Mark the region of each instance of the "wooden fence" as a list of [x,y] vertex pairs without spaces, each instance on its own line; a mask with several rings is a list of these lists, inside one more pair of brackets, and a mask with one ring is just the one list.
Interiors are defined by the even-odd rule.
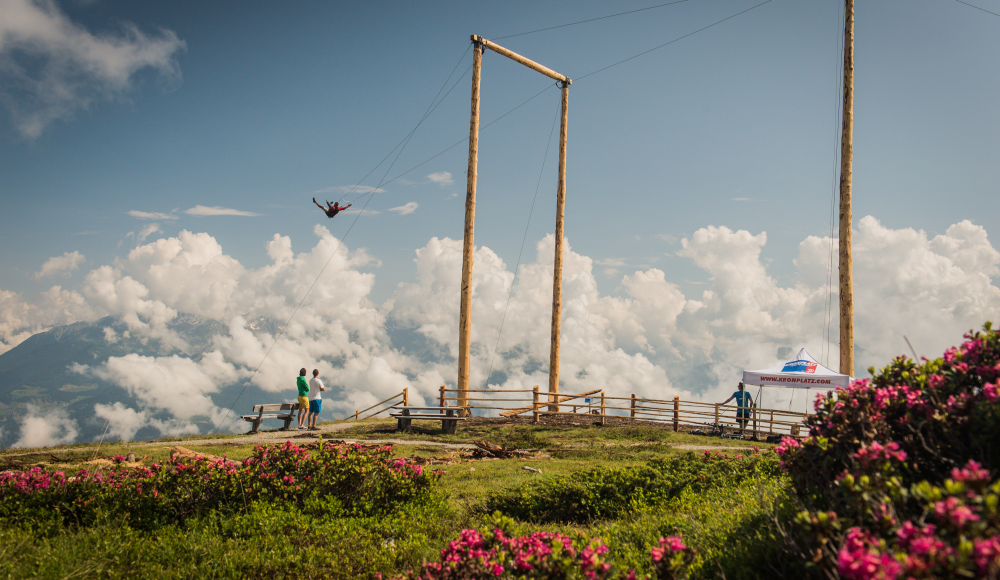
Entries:
[[[739,409],[749,410],[745,431],[758,435],[778,434],[800,436],[807,414],[777,409],[754,407],[750,408],[695,401],[685,401],[677,397],[665,400],[641,398],[633,394],[629,397],[609,397],[601,390],[572,394],[542,391],[536,386],[529,390],[468,389],[466,409],[470,412],[477,410],[500,411],[500,415],[509,417],[530,414],[536,423],[541,416],[588,416],[605,425],[607,418],[630,418],[645,421],[669,423],[675,431],[705,428],[715,425],[740,430],[736,415]],[[449,389],[442,385],[439,390],[439,406],[458,407],[458,389]]]

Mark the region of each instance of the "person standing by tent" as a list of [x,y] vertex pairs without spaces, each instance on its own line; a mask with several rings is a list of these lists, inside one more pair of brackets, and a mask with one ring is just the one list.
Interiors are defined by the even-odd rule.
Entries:
[[735,399],[738,407],[737,414],[737,421],[740,425],[742,430],[746,428],[746,424],[750,419],[752,415],[751,409],[754,405],[754,401],[749,393],[745,391],[744,383],[741,381],[738,385],[738,390],[721,404],[725,405],[730,401]]
[[296,384],[298,393],[297,398],[299,414],[298,415],[298,429],[305,429],[304,420],[307,416],[309,409],[309,402],[308,398],[310,387],[306,379],[307,369],[301,368]]

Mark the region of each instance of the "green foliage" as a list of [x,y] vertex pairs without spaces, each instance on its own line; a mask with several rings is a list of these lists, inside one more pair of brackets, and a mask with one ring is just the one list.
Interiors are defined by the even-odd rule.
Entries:
[[525,520],[540,522],[568,522],[581,523],[618,517],[625,513],[634,512],[665,503],[687,489],[699,491],[720,486],[732,486],[751,477],[778,475],[778,464],[773,454],[755,452],[745,457],[739,455],[713,454],[706,451],[702,457],[689,453],[650,462],[642,466],[617,468],[597,467],[568,476],[559,476],[502,490],[489,496],[486,501],[486,510],[499,512]]
[[256,503],[243,513],[225,515],[217,511],[187,520],[183,525],[166,526],[154,531],[135,530],[121,520],[86,529],[69,529],[58,526],[40,533],[17,527],[0,527],[0,578],[44,578],[93,577],[114,579],[137,578],[263,578],[344,579],[375,578],[377,574],[415,568],[428,558],[432,558],[463,521],[442,502],[433,501],[420,505],[407,505],[389,515],[333,518],[302,513],[297,510],[265,503]]
[[107,525],[121,517],[133,529],[154,529],[213,512],[225,514],[244,513],[255,503],[273,504],[315,515],[362,517],[387,513],[407,503],[428,500],[437,475],[423,475],[422,468],[391,457],[390,447],[368,450],[353,445],[339,446],[320,445],[312,454],[288,441],[283,447],[256,447],[254,454],[241,464],[220,460],[173,461],[163,466],[129,468],[119,459],[115,467],[106,473],[82,470],[68,479],[62,472],[50,473],[37,467],[25,472],[0,474],[0,521],[42,529],[56,525],[85,527]]
[[900,356],[870,379],[853,382],[850,387],[816,400],[817,414],[809,418],[810,436],[800,443],[788,438],[776,449],[795,486],[802,508],[784,541],[793,557],[816,564],[809,573],[819,577],[837,573],[846,578],[991,576],[1000,572],[1000,521],[996,508],[1000,483],[995,478],[1000,465],[1000,384],[1000,337],[987,322],[982,333],[968,333],[962,346],[946,350],[942,358],[918,364]]

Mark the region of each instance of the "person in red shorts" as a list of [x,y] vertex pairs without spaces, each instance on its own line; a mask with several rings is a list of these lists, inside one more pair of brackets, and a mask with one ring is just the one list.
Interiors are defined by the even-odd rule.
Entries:
[[325,212],[328,218],[332,218],[336,216],[339,212],[352,206],[350,203],[345,206],[340,206],[338,202],[334,202],[331,206],[330,201],[326,200],[327,208],[317,202],[315,197],[312,201],[321,209]]

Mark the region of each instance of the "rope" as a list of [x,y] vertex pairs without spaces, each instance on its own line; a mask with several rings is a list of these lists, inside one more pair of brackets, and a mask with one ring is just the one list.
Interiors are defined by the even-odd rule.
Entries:
[[[835,93],[837,95],[834,118],[835,125],[834,138],[834,152],[831,176],[830,225],[828,252],[827,288],[825,310],[825,341],[824,345],[825,353],[821,353],[825,366],[829,366],[829,359],[832,351],[831,344],[833,294],[834,262],[834,238],[837,226],[840,167],[840,152],[843,88],[843,48],[844,39],[843,28],[839,26],[836,74],[837,81]],[[841,22],[846,18],[845,7],[842,3],[840,14]]]
[[647,50],[625,59],[596,70],[574,79],[577,82],[582,79],[604,71],[649,53],[684,39],[722,23],[753,10],[770,2],[773,0],[766,0],[752,7],[737,13],[699,29],[670,41]]
[[[466,49],[462,56],[453,68],[446,80],[435,96],[428,108],[412,131],[408,134],[370,171],[362,179],[359,183],[355,185],[338,200],[338,203],[344,199],[352,192],[380,166],[391,156],[393,152],[407,141],[422,123],[437,107],[451,92],[461,79],[461,76],[444,97],[435,106],[435,102],[443,89],[448,84],[455,71],[464,59],[466,55],[471,48],[472,44],[470,44]],[[353,203],[356,199],[360,199],[360,196],[354,200],[352,200],[348,203]],[[370,191],[365,193],[371,193]]]
[[969,3],[964,1],[965,0],[955,0],[958,2],[971,7],[996,16],[1000,16],[1000,14],[991,11]]
[[505,36],[495,37],[494,40],[499,40],[541,32],[591,22],[644,11],[685,2],[689,0],[678,0],[675,1],[648,7],[589,19],[530,31]]
[[504,311],[488,374],[486,375],[484,383],[484,388],[488,388],[488,381],[491,376],[495,360],[505,321],[506,314],[508,310],[525,244],[530,223],[545,167],[548,153],[550,149],[556,121],[559,117],[561,106],[561,101],[556,110],[556,114],[553,119],[548,142],[545,152],[541,169],[528,218],[514,274]]
[[[344,241],[353,229],[369,204],[380,187],[385,184],[385,178],[396,162],[417,129],[435,108],[433,99],[431,104],[416,125],[404,139],[401,145],[397,145],[393,150],[399,149],[399,151],[386,171],[378,185],[370,192],[367,200],[345,233],[339,241],[337,246],[301,299],[289,317],[276,335],[261,361],[248,379],[221,421],[212,430],[213,435],[227,421],[231,412],[255,377],[278,341],[317,283],[342,246]],[[457,64],[435,97],[434,101],[447,84],[458,65]],[[385,158],[368,174],[369,175],[384,163]],[[470,48],[468,46],[462,58],[464,58]],[[387,158],[392,154],[392,150],[386,157]]]

